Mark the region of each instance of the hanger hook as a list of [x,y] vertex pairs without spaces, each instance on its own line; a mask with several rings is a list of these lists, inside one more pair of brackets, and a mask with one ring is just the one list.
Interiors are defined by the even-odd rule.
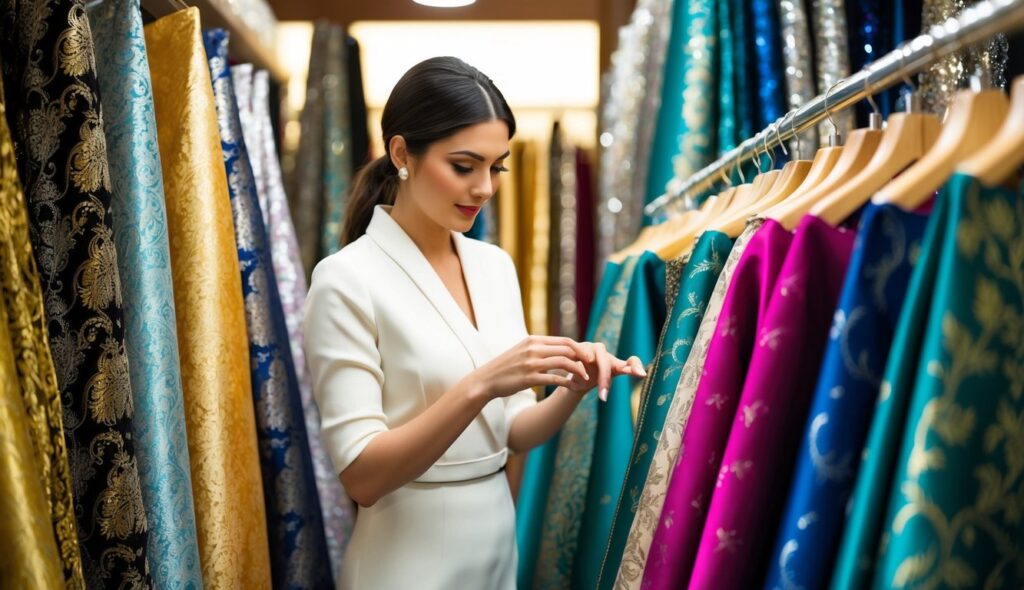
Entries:
[[772,129],[775,122],[769,125],[764,134],[763,141],[763,145],[765,153],[769,159],[769,170],[773,170],[775,167],[775,163],[773,150],[768,149],[768,142],[770,138]]
[[880,117],[882,116],[879,108],[871,93],[870,80],[872,72],[870,65],[865,68],[864,90],[866,98],[872,109],[872,114]]
[[802,152],[801,139],[799,134],[797,133],[795,123],[796,111],[792,111],[790,120],[791,124],[791,130],[793,134],[796,141],[796,159],[798,160],[802,159]]
[[899,45],[897,49],[899,53],[900,72],[901,78],[905,84],[909,87],[911,95],[917,92],[916,86],[908,74],[906,64],[906,52],[908,43],[904,42]]
[[745,184],[746,180],[745,175],[740,164],[740,156],[743,150],[742,148],[743,144],[742,143],[736,148],[737,152],[734,164],[734,167],[737,172],[741,182],[741,184]]
[[838,136],[839,134],[838,128],[833,118],[833,116],[828,104],[828,97],[834,88],[843,81],[842,79],[838,80],[827,89],[824,98],[824,107],[828,120],[832,127],[834,136]]
[[[787,115],[784,115],[773,123],[777,141],[784,154],[788,157],[789,153],[781,137],[780,130],[781,125],[783,124]],[[792,115],[792,112],[788,113]]]

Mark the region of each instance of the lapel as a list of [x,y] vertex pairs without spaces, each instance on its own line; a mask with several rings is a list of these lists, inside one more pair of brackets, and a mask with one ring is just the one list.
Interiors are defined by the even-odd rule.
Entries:
[[413,241],[389,214],[388,208],[377,205],[366,233],[408,276],[436,310],[461,343],[477,368],[489,360],[486,343],[481,334],[487,327],[486,294],[478,273],[483,269],[472,254],[472,248],[467,248],[461,241],[467,238],[455,233],[455,241],[480,331],[476,329],[457,303],[433,268]]

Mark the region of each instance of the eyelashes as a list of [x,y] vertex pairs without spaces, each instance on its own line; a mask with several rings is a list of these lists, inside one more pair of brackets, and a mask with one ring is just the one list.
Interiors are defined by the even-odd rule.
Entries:
[[[473,168],[456,163],[451,163],[451,164],[454,171],[461,176],[465,176],[471,174],[474,170]],[[510,170],[503,166],[495,166],[490,168],[493,173],[500,173],[507,172]]]

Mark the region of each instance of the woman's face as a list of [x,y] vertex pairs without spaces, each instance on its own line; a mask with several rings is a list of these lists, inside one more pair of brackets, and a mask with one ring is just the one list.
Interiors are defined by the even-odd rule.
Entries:
[[419,156],[410,156],[409,178],[402,183],[407,197],[436,224],[452,231],[464,232],[469,230],[482,207],[498,190],[500,173],[507,171],[503,163],[509,155],[508,125],[502,120],[494,120],[466,127],[449,137],[431,144],[426,152]]

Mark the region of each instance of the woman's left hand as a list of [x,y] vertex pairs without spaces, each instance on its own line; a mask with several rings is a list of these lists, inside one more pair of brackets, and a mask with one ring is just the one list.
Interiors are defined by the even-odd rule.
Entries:
[[569,384],[565,385],[566,389],[580,394],[584,394],[597,387],[599,398],[603,401],[607,401],[608,394],[612,377],[623,375],[628,375],[644,379],[647,374],[640,359],[634,355],[627,360],[622,360],[609,353],[603,343],[583,342],[574,342],[572,346],[576,349],[589,379],[585,382],[580,381],[576,375]]

